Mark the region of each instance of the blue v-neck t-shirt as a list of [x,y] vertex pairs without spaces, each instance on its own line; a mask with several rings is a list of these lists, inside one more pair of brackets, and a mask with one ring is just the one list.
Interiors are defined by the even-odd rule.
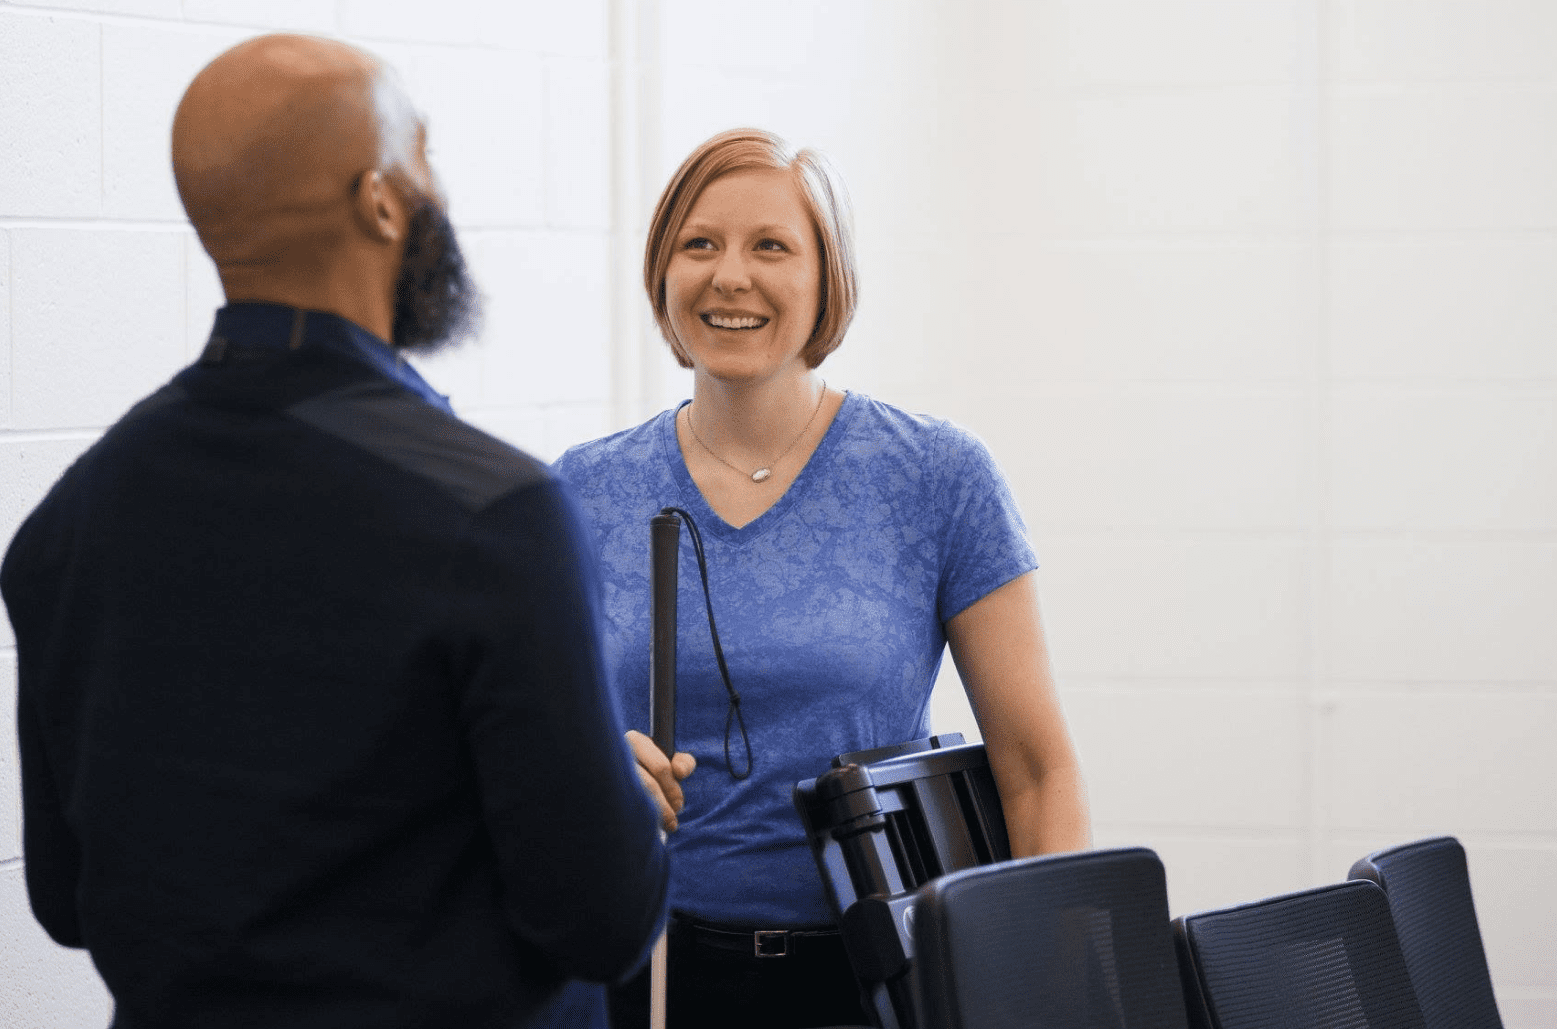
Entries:
[[[928,736],[928,703],[945,647],[944,623],[980,598],[1038,565],[1025,526],[1003,476],[980,439],[947,421],[911,414],[851,391],[800,476],[771,508],[740,529],[727,524],[709,507],[687,469],[676,438],[674,408],[635,428],[572,448],[554,466],[575,490],[595,533],[603,564],[607,659],[627,726],[649,731],[649,521],[664,506],[691,512],[704,538],[714,615],[755,756],[750,776],[737,782],[724,758],[728,701],[714,658],[690,533],[683,529],[679,563],[677,748],[694,754],[699,768],[683,785],[687,801],[672,838],[671,907],[701,919],[741,925],[812,926],[832,919],[791,795],[795,782],[826,772],[834,755]],[[745,771],[745,749],[737,728],[728,741],[735,772]]]

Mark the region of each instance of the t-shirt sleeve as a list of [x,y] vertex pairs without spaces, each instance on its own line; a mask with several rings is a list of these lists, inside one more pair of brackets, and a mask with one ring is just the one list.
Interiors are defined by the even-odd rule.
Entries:
[[937,596],[938,616],[944,623],[998,587],[1037,567],[1038,561],[1016,501],[1005,478],[985,444],[972,433],[947,422],[939,435],[935,458],[937,470],[937,507],[943,519],[942,567]]
[[550,957],[566,974],[596,981],[617,980],[632,971],[647,955],[663,918],[669,869],[653,809],[637,777],[607,680],[601,654],[598,569],[572,498],[563,483],[549,477],[493,504],[478,517],[468,558],[461,563],[465,647],[461,648],[462,718],[481,790],[485,818],[503,876],[503,902],[514,931]]

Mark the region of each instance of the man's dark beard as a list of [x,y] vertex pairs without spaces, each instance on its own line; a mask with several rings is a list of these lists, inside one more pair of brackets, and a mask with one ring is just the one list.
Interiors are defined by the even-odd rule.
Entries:
[[402,266],[396,284],[392,344],[398,349],[427,356],[477,333],[481,320],[481,297],[469,274],[452,225],[442,208],[429,198],[417,198],[412,212]]

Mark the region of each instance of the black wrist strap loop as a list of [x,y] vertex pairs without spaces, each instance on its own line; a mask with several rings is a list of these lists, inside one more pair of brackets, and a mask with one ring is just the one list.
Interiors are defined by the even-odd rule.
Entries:
[[[665,507],[659,513],[678,515],[685,521],[691,535],[703,589],[713,651],[719,671],[729,699],[724,738],[724,757],[731,776],[738,782],[750,776],[754,766],[752,748],[741,708],[741,698],[733,686],[716,627],[710,592],[706,558],[700,532],[690,513],[679,507]],[[738,725],[745,751],[745,771],[737,772],[731,758],[730,738],[732,725]]]

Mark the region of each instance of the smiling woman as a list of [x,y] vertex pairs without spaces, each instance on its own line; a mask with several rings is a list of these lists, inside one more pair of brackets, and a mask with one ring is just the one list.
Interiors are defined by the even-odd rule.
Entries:
[[[793,784],[826,768],[834,755],[928,735],[928,697],[948,641],[981,726],[1017,856],[1085,847],[1090,835],[1083,783],[1050,673],[1033,576],[1036,560],[1006,482],[980,440],[951,424],[828,387],[816,370],[844,338],[858,296],[847,193],[826,159],[757,129],[716,135],[689,156],[667,186],[649,226],[645,287],[667,344],[694,376],[694,398],[634,429],[571,449],[557,463],[593,521],[607,579],[606,614],[616,685],[629,725],[649,712],[649,518],[666,505],[689,510],[702,530],[713,602],[749,748],[730,735],[735,714],[704,633],[679,639],[677,736],[686,750],[669,761],[641,731],[628,732],[644,784],[660,808],[672,851],[669,1024],[794,1027],[867,1021],[791,798]],[[622,1028],[646,1023],[646,976],[612,996],[613,1022]],[[696,576],[685,574],[683,605],[701,605]]]

